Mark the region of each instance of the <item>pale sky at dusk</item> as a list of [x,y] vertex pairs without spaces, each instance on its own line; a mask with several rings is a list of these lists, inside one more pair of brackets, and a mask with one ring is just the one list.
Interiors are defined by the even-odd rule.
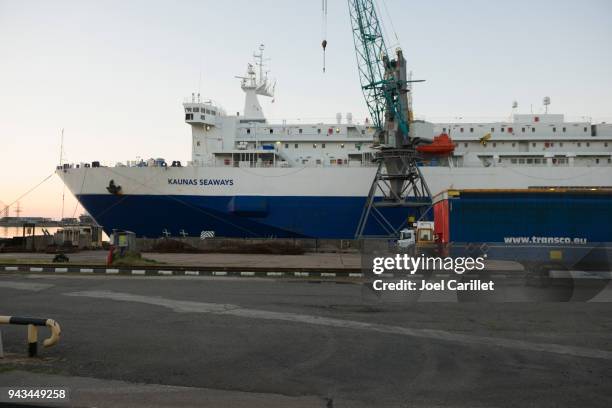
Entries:
[[[274,121],[334,120],[335,112],[350,112],[361,122],[367,111],[360,91],[346,0],[329,0],[327,39],[327,72],[322,74],[321,1],[102,1],[0,1],[0,201],[8,203],[53,172],[59,158],[60,129],[65,128],[65,159],[70,162],[99,160],[105,163],[152,157],[188,161],[190,152],[190,127],[183,122],[182,99],[200,87],[203,97],[216,100],[229,112],[242,111],[243,98],[236,75],[243,75],[252,54],[264,42],[272,76],[278,80],[276,103],[261,98],[265,113]],[[484,120],[508,117],[513,99],[518,101],[520,111],[540,110],[543,96],[552,97],[550,111],[578,119],[585,115],[597,120],[612,120],[612,1],[518,1],[413,1],[385,0],[414,78],[427,80],[417,86],[414,97],[416,116],[431,120],[464,117]],[[21,202],[25,215],[60,217],[62,185],[56,176]],[[75,202],[67,190],[65,217],[74,215]],[[393,31],[380,1],[389,36]]]

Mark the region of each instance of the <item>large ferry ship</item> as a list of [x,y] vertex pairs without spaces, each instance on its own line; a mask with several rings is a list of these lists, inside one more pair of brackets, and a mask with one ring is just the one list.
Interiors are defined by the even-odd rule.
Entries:
[[[226,113],[220,105],[193,93],[184,103],[184,119],[192,131],[192,160],[187,163],[159,158],[124,162],[109,167],[97,162],[59,165],[57,173],[89,214],[109,233],[114,229],[132,230],[139,236],[155,237],[164,236],[287,237],[347,239],[353,238],[376,171],[373,156],[374,128],[365,123],[355,123],[351,114],[338,115],[333,123],[271,123],[266,119],[258,97],[273,97],[274,86],[263,71],[263,47],[254,65],[250,63],[240,85],[245,95],[244,111],[234,115]],[[420,137],[434,142],[422,148],[423,160],[420,167],[432,195],[451,189],[612,188],[612,124],[583,121],[569,122],[560,114],[543,113],[539,114],[514,114],[509,120],[487,123],[432,123],[416,120],[411,125]],[[385,218],[400,223],[411,215],[410,208],[386,208]],[[376,235],[379,227],[374,223],[366,226],[366,233]]]

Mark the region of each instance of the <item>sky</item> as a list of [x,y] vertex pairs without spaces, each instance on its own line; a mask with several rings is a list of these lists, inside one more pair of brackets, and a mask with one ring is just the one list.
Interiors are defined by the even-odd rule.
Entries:
[[[367,111],[360,89],[347,5],[345,0],[328,0],[326,73],[322,73],[322,14],[320,1],[279,0],[185,1],[0,1],[0,201],[9,204],[53,173],[60,156],[60,129],[64,129],[64,160],[70,162],[100,161],[106,163],[152,157],[188,161],[190,153],[190,127],[183,122],[182,101],[194,91],[221,104],[229,112],[243,111],[243,95],[235,75],[242,75],[259,44],[264,44],[271,77],[277,80],[275,102],[262,98],[263,110],[271,121],[333,121],[337,112],[352,112],[355,120],[363,122]],[[612,119],[612,2],[605,0],[565,1],[531,0],[498,1],[472,0],[379,0],[378,5],[383,18],[388,46],[400,43],[414,79],[426,79],[414,90],[414,109],[417,117],[433,121],[457,118],[500,119],[510,114],[512,101],[517,100],[521,112],[541,112],[542,97],[551,96],[550,111],[577,119],[587,116],[599,121]],[[83,211],[55,175],[19,201],[23,215],[61,217],[78,215]]]

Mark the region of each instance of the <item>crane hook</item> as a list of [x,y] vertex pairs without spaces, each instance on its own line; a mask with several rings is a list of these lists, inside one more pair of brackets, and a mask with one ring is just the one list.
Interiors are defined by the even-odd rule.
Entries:
[[323,72],[325,72],[325,53],[327,44],[327,40],[324,39],[322,42],[323,56]]

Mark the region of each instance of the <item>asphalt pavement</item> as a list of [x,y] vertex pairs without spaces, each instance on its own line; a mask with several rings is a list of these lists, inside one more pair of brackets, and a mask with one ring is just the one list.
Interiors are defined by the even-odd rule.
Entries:
[[[40,350],[40,358],[27,360],[24,326],[1,326],[6,359],[0,359],[0,386],[55,384],[71,388],[71,406],[102,406],[345,407],[417,407],[612,406],[612,309],[609,302],[569,303],[386,302],[358,283],[311,282],[296,280],[245,278],[95,276],[37,274],[0,275],[0,315],[22,315],[53,318],[62,324],[62,338],[56,347]],[[47,330],[40,329],[41,339]]]

